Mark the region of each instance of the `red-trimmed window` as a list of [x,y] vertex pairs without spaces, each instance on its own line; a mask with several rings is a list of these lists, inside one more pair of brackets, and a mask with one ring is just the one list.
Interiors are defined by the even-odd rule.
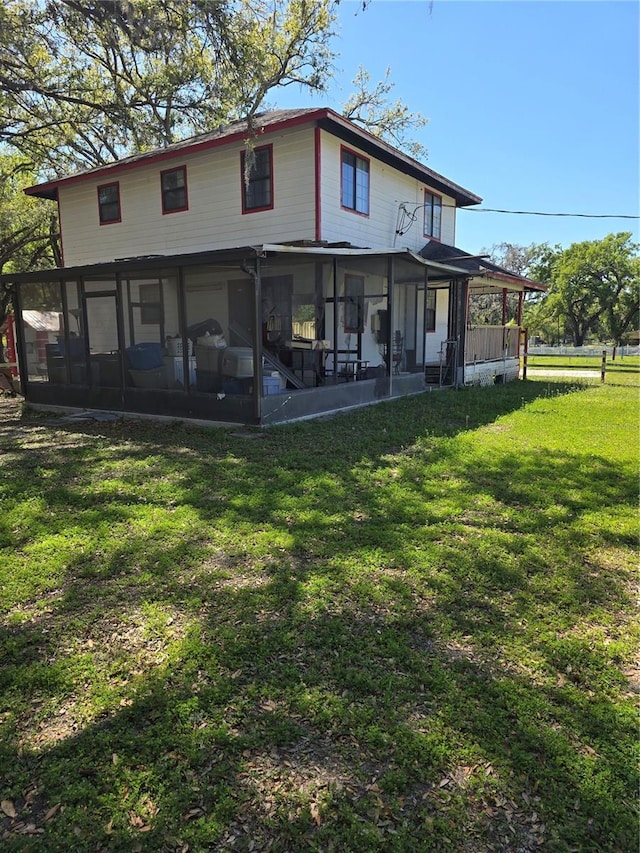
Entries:
[[424,236],[430,237],[439,241],[441,237],[442,205],[442,197],[425,189],[424,202]]
[[169,170],[161,171],[162,214],[184,211],[188,209],[187,179],[186,170],[186,165]]
[[364,215],[369,215],[370,169],[369,160],[346,148],[341,148],[341,203],[342,207]]
[[116,223],[121,221],[121,211],[119,187],[119,183],[115,182],[97,187],[99,214],[99,221],[101,225],[107,224]]
[[427,297],[425,317],[425,332],[435,332],[436,326],[436,289],[427,289]]
[[243,214],[273,209],[273,145],[267,145],[254,149],[253,154],[254,160],[248,176],[248,180],[245,172],[247,152],[241,152],[242,205]]

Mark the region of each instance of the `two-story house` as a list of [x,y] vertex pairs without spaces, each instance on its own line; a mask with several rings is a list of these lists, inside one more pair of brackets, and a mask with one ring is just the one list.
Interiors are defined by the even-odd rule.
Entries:
[[[27,193],[58,203],[64,266],[58,269],[3,277],[15,284],[17,346],[23,392],[32,404],[117,410],[224,421],[268,424],[351,407],[424,390],[427,383],[456,385],[518,376],[518,327],[467,328],[468,301],[473,292],[523,292],[534,284],[455,249],[456,209],[481,202],[480,198],[328,109],[275,110],[256,117],[252,135],[244,121],[159,149],[32,187]],[[33,336],[33,315],[47,311],[48,326]]]

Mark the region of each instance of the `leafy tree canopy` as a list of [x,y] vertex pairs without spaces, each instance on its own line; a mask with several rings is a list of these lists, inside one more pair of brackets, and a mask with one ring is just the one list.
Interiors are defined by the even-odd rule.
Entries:
[[638,314],[640,294],[640,247],[631,241],[631,232],[620,232],[598,240],[575,243],[566,248],[542,246],[536,262],[531,267],[532,277],[549,284],[548,294],[538,308],[537,321],[551,323],[560,321],[576,347],[582,346],[588,335],[596,333],[602,338],[621,343],[627,331],[638,327]]
[[[31,199],[24,194],[23,190],[34,182],[34,175],[25,168],[18,154],[0,154],[0,273],[48,268],[59,264],[57,218],[51,204],[39,199]],[[4,318],[7,312],[11,296],[9,288],[5,285],[0,285],[0,323]]]
[[[0,7],[0,143],[10,144],[49,178],[111,162],[132,153],[163,146],[238,118],[251,118],[266,105],[266,98],[279,87],[297,84],[321,92],[332,75],[334,55],[330,46],[339,0],[44,0],[6,0]],[[389,105],[389,72],[384,81],[370,88],[368,74],[361,69],[354,83],[357,90],[345,106],[345,113],[377,134],[416,153],[425,151],[408,139],[407,134],[427,121],[398,101]]]
[[161,147],[235,117],[252,117],[274,87],[297,83],[321,90],[329,76],[333,57],[328,47],[336,9],[333,0],[111,0],[48,0],[44,2],[5,0],[0,9],[0,141],[11,144],[38,165],[57,175],[117,160],[128,153]]

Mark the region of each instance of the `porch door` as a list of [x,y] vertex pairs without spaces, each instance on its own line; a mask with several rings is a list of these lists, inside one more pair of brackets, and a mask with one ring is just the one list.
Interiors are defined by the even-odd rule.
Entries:
[[86,333],[89,341],[90,363],[90,386],[101,393],[111,405],[119,404],[122,400],[122,376],[121,349],[119,343],[119,299],[116,291],[102,292],[84,294],[86,325]]

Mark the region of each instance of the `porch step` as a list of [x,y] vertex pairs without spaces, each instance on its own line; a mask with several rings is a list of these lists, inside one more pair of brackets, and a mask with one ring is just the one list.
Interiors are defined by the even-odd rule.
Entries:
[[425,380],[426,384],[431,385],[440,385],[440,369],[439,365],[425,365]]
[[453,385],[452,372],[452,366],[429,365],[425,365],[425,383],[428,385],[443,387],[448,387]]

